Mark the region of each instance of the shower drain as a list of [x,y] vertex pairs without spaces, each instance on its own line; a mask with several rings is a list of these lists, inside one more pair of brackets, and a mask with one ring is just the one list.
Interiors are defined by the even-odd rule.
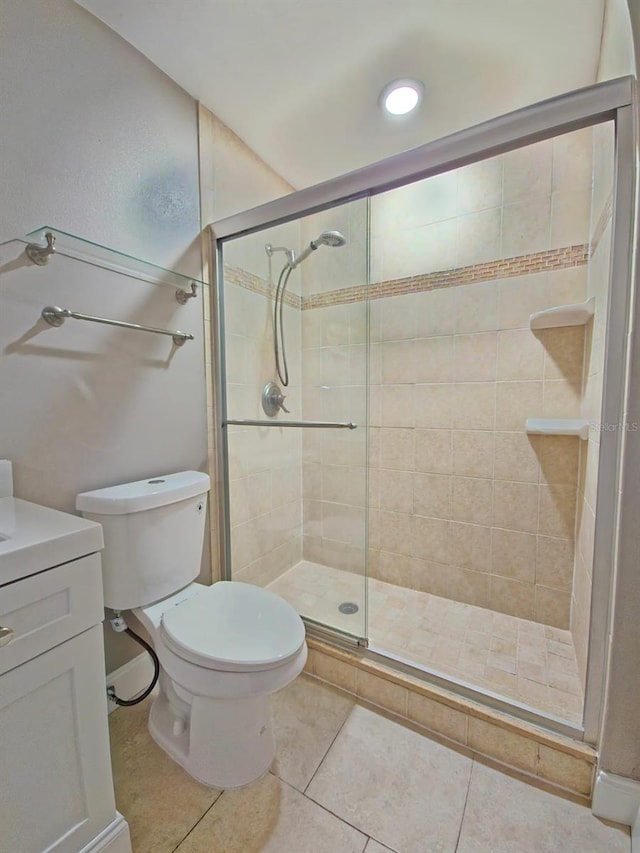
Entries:
[[344,614],[349,614],[349,615],[357,613],[359,610],[359,606],[355,603],[346,601],[341,603],[338,607],[339,611]]

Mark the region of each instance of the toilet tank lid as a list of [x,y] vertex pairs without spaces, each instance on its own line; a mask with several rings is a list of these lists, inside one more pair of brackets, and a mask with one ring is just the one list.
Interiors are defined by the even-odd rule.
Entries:
[[176,473],[151,477],[146,479],[95,490],[76,495],[76,509],[84,513],[114,515],[134,513],[178,502],[208,492],[210,485],[209,475],[196,471],[185,471]]

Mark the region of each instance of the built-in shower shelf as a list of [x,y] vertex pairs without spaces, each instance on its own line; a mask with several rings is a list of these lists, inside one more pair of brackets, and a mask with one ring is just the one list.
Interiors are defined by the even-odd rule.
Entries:
[[55,261],[56,255],[72,258],[94,266],[111,270],[136,279],[156,284],[174,287],[185,295],[177,301],[182,302],[196,292],[197,287],[207,284],[196,277],[186,275],[74,235],[51,226],[44,226],[27,234],[28,242],[27,253],[33,262],[42,265]]
[[575,436],[587,441],[589,429],[589,421],[585,419],[538,418],[528,418],[526,421],[526,429],[527,433],[537,435],[546,435]]
[[535,330],[571,326],[586,325],[595,313],[595,297],[591,298],[584,302],[565,305],[545,309],[530,315],[530,329]]

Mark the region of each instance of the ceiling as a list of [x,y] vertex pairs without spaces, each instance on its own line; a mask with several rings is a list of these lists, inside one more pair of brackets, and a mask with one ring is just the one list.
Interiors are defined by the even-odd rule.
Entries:
[[[519,107],[595,82],[599,57],[604,0],[300,0],[114,0],[77,0],[219,117],[278,173],[300,189]],[[387,81],[407,76],[419,78],[425,84],[425,97],[417,115],[391,118],[383,115],[376,100]]]

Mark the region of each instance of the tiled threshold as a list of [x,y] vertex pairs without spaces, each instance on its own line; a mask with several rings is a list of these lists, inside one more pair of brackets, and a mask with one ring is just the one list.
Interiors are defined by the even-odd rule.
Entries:
[[413,726],[418,726],[490,760],[498,766],[517,771],[523,778],[533,778],[578,796],[588,803],[591,799],[597,753],[589,746],[423,682],[409,675],[364,658],[356,652],[345,651],[313,637],[308,637],[309,656],[305,670],[309,675],[338,687],[392,714],[399,720]]

